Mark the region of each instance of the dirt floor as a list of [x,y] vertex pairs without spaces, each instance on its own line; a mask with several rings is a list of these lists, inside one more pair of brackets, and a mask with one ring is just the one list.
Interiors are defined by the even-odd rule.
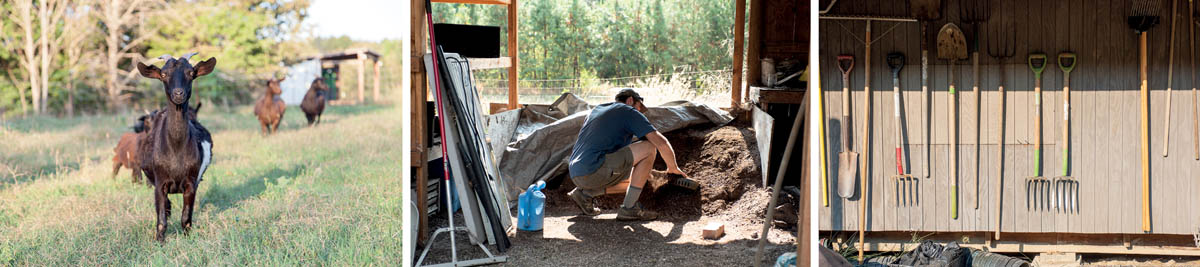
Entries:
[[[657,265],[688,266],[747,265],[752,259],[769,199],[770,189],[761,187],[761,174],[758,168],[759,159],[752,126],[735,123],[727,126],[699,125],[665,134],[674,147],[681,168],[701,184],[701,192],[692,192],[669,185],[663,172],[654,172],[639,200],[648,208],[661,214],[660,219],[648,222],[623,222],[614,219],[624,194],[612,194],[597,198],[597,205],[604,213],[595,217],[579,216],[580,212],[565,194],[575,187],[565,176],[554,179],[545,191],[547,198],[544,230],[537,232],[518,231],[509,234],[513,247],[504,254],[509,257],[506,265],[521,266],[583,265],[594,266],[614,265],[627,266],[632,265],[653,266]],[[792,216],[792,224],[777,223],[770,233],[766,254],[773,258],[783,253],[795,251],[795,220]],[[448,237],[444,234],[439,236],[429,254],[427,263],[446,262],[450,259]],[[710,222],[723,222],[726,234],[716,241],[701,238],[702,228]],[[463,234],[459,234],[459,260],[484,256],[479,248],[462,239]],[[444,226],[447,222],[442,215],[431,218],[432,225]],[[666,167],[660,157],[655,169],[662,170]],[[795,202],[786,196],[782,202]]]

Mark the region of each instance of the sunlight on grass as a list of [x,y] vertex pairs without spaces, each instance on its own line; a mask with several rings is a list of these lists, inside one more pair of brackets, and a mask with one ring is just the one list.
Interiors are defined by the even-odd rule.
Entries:
[[183,234],[180,225],[181,195],[172,195],[173,209],[165,244],[153,241],[154,211],[150,187],[130,183],[127,169],[110,179],[112,147],[138,114],[128,114],[64,120],[37,117],[6,122],[0,133],[0,195],[0,265],[64,266],[69,265],[388,265],[400,263],[402,221],[400,119],[403,111],[396,107],[367,106],[355,107],[334,106],[327,109],[321,125],[308,129],[299,109],[289,108],[278,134],[262,138],[250,108],[204,109],[198,119],[214,133],[214,161],[199,189],[192,233]]

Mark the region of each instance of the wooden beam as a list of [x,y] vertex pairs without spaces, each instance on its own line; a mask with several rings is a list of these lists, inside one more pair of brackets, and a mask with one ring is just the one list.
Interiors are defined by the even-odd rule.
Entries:
[[762,56],[761,52],[763,40],[763,20],[765,0],[751,0],[749,15],[749,39],[747,53],[747,69],[746,74],[747,84],[754,86],[762,86],[760,79],[762,69],[761,62]]
[[806,90],[775,89],[755,86],[749,86],[748,100],[754,103],[756,102],[762,104],[761,108],[765,110],[767,104],[775,103],[780,104],[802,104]]
[[[808,137],[810,133],[810,127],[803,127],[799,151],[801,155],[800,181],[800,192],[801,192],[798,222],[799,231],[797,231],[797,254],[799,263],[806,263],[810,262],[812,245],[809,241],[811,236],[811,230],[814,224],[810,214],[811,204],[809,194],[810,183],[809,174],[810,162],[809,153],[805,153],[812,143]],[[796,116],[802,116],[801,125],[807,125],[808,119],[808,95],[806,90],[802,99],[801,109],[797,112]]]
[[357,77],[358,99],[358,104],[364,103],[365,93],[364,89],[365,87],[365,60],[364,55],[360,52],[357,58],[357,64],[358,70]]
[[380,102],[380,72],[383,62],[376,60],[374,66],[373,85],[373,102]]
[[426,49],[426,22],[424,1],[411,1],[411,44],[410,58],[413,67],[410,71],[411,84],[410,107],[411,125],[412,132],[410,138],[412,158],[415,174],[411,179],[417,189],[416,198],[419,204],[417,209],[418,215],[418,229],[416,234],[418,243],[425,244],[428,238],[428,225],[427,206],[424,200],[428,199],[425,180],[427,176],[425,143],[426,135],[426,88],[427,77],[425,71],[423,56]]
[[518,84],[519,76],[518,41],[517,37],[518,29],[517,11],[518,4],[517,0],[513,0],[508,6],[508,52],[511,63],[508,74],[509,96],[509,109],[518,109]]
[[745,0],[737,0],[735,8],[735,28],[734,32],[735,36],[735,43],[733,59],[732,88],[732,107],[738,107],[741,105],[742,91],[741,93],[742,76],[745,27]]
[[500,57],[498,58],[467,58],[471,70],[496,69],[504,68],[508,68],[512,66],[512,61],[511,57]]
[[501,5],[510,5],[510,0],[431,0],[432,2],[439,3],[451,3],[474,4],[480,4]]
[[[1004,233],[1005,240],[996,241],[990,239],[991,232],[943,233],[881,232],[872,232],[871,237],[866,242],[866,251],[875,252],[889,251],[895,252],[913,249],[920,244],[913,241],[913,236],[919,236],[923,239],[941,243],[953,241],[958,242],[961,246],[979,249],[987,248],[990,252],[1005,253],[1033,253],[1068,252],[1090,254],[1158,255],[1187,256],[1200,256],[1200,249],[1194,246],[1191,235],[1157,235],[1151,234],[1129,235],[1127,244],[1124,234],[1081,234],[1059,233]],[[828,236],[828,232],[822,232],[822,236]]]

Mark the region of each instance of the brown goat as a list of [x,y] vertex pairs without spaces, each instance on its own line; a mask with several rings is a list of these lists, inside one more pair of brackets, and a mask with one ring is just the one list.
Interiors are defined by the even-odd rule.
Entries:
[[140,166],[140,158],[138,155],[138,140],[144,133],[149,126],[146,121],[150,114],[139,116],[137,123],[132,127],[134,132],[125,133],[121,136],[117,145],[114,149],[115,154],[112,159],[113,163],[113,170],[111,176],[115,177],[119,172],[120,168],[123,166],[131,170],[131,182],[138,183],[142,177]]
[[188,102],[191,95],[193,80],[211,73],[215,67],[216,61],[214,57],[192,66],[188,59],[193,53],[177,59],[163,56],[166,61],[161,68],[138,63],[137,68],[142,76],[161,81],[167,104],[151,117],[152,126],[139,141],[141,168],[149,181],[153,184],[157,222],[155,229],[155,239],[161,242],[165,237],[167,221],[170,215],[171,204],[167,194],[183,194],[182,227],[185,233],[190,232],[193,208],[199,183],[203,180],[203,175],[211,162],[213,145],[211,135],[189,111]]
[[280,84],[286,78],[272,79],[267,81],[267,86],[264,95],[255,102],[254,113],[257,116],[261,126],[263,135],[271,134],[276,132],[286,110],[286,106],[284,102],[279,96],[282,92]]
[[309,126],[312,126],[314,123],[319,124],[321,116],[325,107],[327,98],[326,96],[328,88],[323,79],[319,78],[314,79],[301,104],[301,109],[305,114]]

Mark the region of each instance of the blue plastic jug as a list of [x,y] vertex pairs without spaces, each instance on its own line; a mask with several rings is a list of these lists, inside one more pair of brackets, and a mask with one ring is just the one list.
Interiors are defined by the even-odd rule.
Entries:
[[543,229],[545,195],[541,190],[545,188],[545,181],[540,181],[529,186],[527,190],[519,195],[518,206],[518,229],[525,231],[539,231]]

